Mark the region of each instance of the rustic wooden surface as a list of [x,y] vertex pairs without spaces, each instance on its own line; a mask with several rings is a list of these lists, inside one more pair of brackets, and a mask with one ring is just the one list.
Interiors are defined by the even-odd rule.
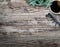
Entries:
[[48,12],[49,14],[49,9],[47,9],[43,7],[38,7],[34,8],[31,6],[27,5],[25,1],[22,0],[22,1],[18,3],[16,2],[12,2],[11,4],[7,4],[7,1],[4,5],[4,3],[1,4],[0,2],[0,47],[60,47],[60,28],[59,27],[55,27],[53,22],[52,24],[52,21],[48,21],[46,17],[45,16]]

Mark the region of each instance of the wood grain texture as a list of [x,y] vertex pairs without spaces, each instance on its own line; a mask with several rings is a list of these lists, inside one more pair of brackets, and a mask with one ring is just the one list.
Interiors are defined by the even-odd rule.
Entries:
[[1,5],[0,10],[0,47],[60,47],[60,28],[59,27],[55,27],[53,23],[52,22],[47,20],[45,16],[49,11],[49,10],[43,7],[38,8],[40,7],[38,7],[34,8],[28,5],[25,5],[25,2],[24,5],[22,1],[21,4],[19,2],[18,6],[19,7],[15,6],[17,4],[14,4],[15,8],[14,6],[13,9],[9,8],[8,3],[7,5],[3,4],[3,6],[1,3],[0,7]]

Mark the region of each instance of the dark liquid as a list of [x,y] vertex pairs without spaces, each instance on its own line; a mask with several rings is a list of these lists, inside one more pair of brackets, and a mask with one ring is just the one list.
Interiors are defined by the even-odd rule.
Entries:
[[57,1],[55,1],[51,3],[53,4],[50,6],[50,7],[52,11],[56,13],[60,12],[60,8],[57,3]]

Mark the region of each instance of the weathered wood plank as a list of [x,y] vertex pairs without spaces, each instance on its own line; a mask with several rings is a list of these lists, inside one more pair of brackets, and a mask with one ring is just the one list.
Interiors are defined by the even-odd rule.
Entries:
[[20,3],[16,4],[12,3],[11,5],[13,6],[10,6],[14,9],[10,9],[7,5],[4,5],[4,3],[2,3],[3,5],[4,6],[0,5],[1,6],[0,9],[0,47],[60,47],[60,28],[59,27],[55,27],[53,23],[52,22],[47,20],[45,16],[45,15],[50,11],[44,8],[41,8],[37,9],[29,6],[25,4],[24,5],[25,0],[24,3],[23,0],[21,0],[23,2]]

